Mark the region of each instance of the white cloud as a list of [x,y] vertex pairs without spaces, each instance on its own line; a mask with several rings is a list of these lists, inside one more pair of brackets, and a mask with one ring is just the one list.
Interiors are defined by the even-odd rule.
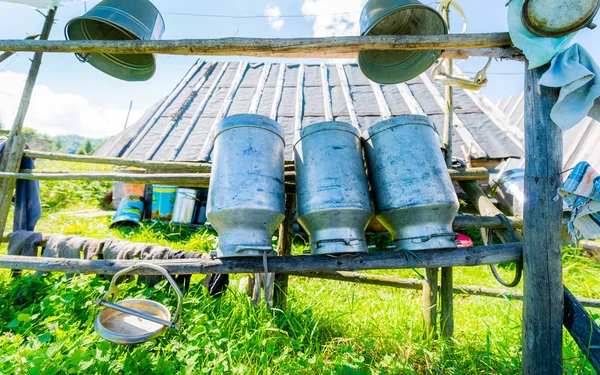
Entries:
[[[122,130],[127,113],[127,108],[123,109],[108,108],[93,105],[85,98],[79,95],[55,92],[45,85],[36,85],[33,94],[31,102],[24,125],[50,135],[78,134],[88,137],[103,137],[116,134]],[[6,129],[12,126],[17,110],[26,78],[26,75],[9,72],[0,72],[0,116]],[[137,110],[132,110],[129,120],[129,124],[134,123],[144,112]]]
[[280,8],[272,3],[269,3],[265,9],[265,14],[268,18],[269,23],[274,30],[279,31],[284,25],[285,21],[281,17],[281,13]]
[[313,32],[313,36],[318,37],[360,35],[359,25],[360,13],[368,0],[304,0],[301,10],[304,15],[309,16],[320,15],[314,17]]

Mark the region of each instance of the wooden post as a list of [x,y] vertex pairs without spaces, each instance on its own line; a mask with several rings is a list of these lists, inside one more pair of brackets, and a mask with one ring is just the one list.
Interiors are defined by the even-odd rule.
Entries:
[[[286,209],[284,222],[280,225],[279,232],[279,239],[277,249],[278,255],[285,256],[291,255],[292,241],[292,227],[294,220],[295,196],[296,195],[288,194],[286,196]],[[273,300],[275,308],[286,311],[287,307],[287,300],[289,275],[279,273],[275,275],[275,283]]]
[[557,198],[557,190],[561,184],[562,152],[562,132],[550,119],[550,112],[559,95],[559,89],[544,87],[539,84],[539,79],[550,65],[525,71],[525,144],[526,164],[525,168],[524,249],[524,291],[522,339],[523,356],[522,369],[524,374],[554,374],[558,375],[562,373],[562,345],[563,299],[561,240],[562,199]]
[[[441,332],[443,337],[452,337],[454,330],[453,307],[453,271],[451,267],[444,267],[441,272],[441,287],[440,291],[441,303],[441,319],[440,324]],[[445,148],[445,160],[448,168],[452,168],[452,153],[453,117],[454,113],[453,100],[453,90],[451,86],[445,86],[445,91],[446,107],[444,121],[443,144]],[[450,30],[450,3],[447,3],[442,9],[442,15]],[[447,74],[451,75],[453,67],[452,59],[446,59],[444,62],[444,67]]]
[[426,275],[425,276],[426,280],[423,284],[423,309],[424,331],[424,337],[429,338],[435,338],[437,335],[436,323],[437,319],[437,305],[438,283],[438,268],[425,268]]
[[[25,144],[25,140],[21,133],[41,63],[42,59],[42,52],[36,52],[34,55],[18,109],[13,125],[9,133],[5,148],[4,153],[0,159],[0,171],[9,172],[18,172],[23,154],[23,148]],[[0,233],[3,233],[6,226],[9,211],[13,193],[16,185],[16,180],[8,179],[0,181]],[[56,7],[48,11],[40,38],[42,40],[47,40],[54,21],[56,11]]]
[[571,335],[574,340],[586,356],[596,372],[600,373],[600,329],[584,308],[578,299],[564,286],[564,325]]

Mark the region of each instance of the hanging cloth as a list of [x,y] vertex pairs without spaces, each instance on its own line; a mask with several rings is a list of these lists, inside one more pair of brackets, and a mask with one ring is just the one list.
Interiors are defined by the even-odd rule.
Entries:
[[[17,180],[14,202],[15,210],[14,208],[13,231],[22,230],[32,232],[35,230],[35,226],[41,215],[42,211],[40,198],[39,181]],[[22,158],[20,168],[23,169],[34,169],[34,163],[32,158]],[[0,141],[0,156],[3,154],[7,139],[3,138]]]
[[600,95],[600,67],[589,53],[579,44],[574,45],[557,55],[552,61],[550,69],[541,76],[539,83],[544,86],[560,88],[559,98],[551,110],[551,120],[564,131],[576,126],[586,115],[600,121],[600,104],[595,101]]
[[568,230],[574,241],[577,245],[578,240],[582,238],[587,239],[600,239],[600,176],[587,162],[583,161],[577,164],[572,171],[567,179],[559,189],[559,193],[572,210],[571,218],[568,226]]
[[529,69],[540,67],[551,61],[554,56],[567,48],[570,44],[576,33],[572,33],[558,38],[550,38],[537,36],[528,31],[522,24],[521,16],[524,0],[511,0],[509,3],[508,15],[507,19],[510,37],[514,45],[523,51],[529,62]]

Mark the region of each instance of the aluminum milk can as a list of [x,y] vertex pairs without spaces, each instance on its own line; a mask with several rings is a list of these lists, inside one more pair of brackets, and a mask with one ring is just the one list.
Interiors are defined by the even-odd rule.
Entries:
[[272,251],[272,236],[285,217],[284,187],[284,132],[278,123],[264,116],[245,114],[239,114],[224,119],[216,126],[214,148],[212,154],[212,167],[207,206],[207,218],[219,235],[219,241],[217,253],[219,257],[260,256],[266,251]]
[[378,219],[390,232],[395,245],[398,249],[415,250],[456,247],[456,237],[452,227],[453,221],[458,211],[459,203],[439,146],[439,142],[433,124],[427,116],[407,115],[392,118],[378,123],[362,133],[375,210]]
[[295,154],[297,203],[298,205],[298,220],[310,236],[311,252],[315,254],[327,254],[361,252],[367,252],[365,229],[373,215],[359,132],[355,127],[347,123],[331,121],[319,123],[301,129],[299,139],[294,146]]
[[190,188],[186,188],[178,187],[173,211],[172,222],[174,223],[191,224],[194,216],[198,193],[198,191],[194,189]]

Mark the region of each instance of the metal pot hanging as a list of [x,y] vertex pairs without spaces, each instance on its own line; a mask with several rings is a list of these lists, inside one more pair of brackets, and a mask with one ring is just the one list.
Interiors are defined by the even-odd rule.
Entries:
[[[70,20],[65,27],[65,37],[70,40],[96,40],[113,41],[142,40],[160,40],[165,28],[163,19],[157,8],[149,0],[103,0],[82,16]],[[156,60],[154,54],[117,54],[95,53],[77,53],[76,55],[81,61],[86,62],[105,73],[117,78],[127,81],[144,81],[149,79],[154,75],[156,68]]]
[[300,129],[300,138],[295,145],[296,188],[298,207],[298,220],[309,234],[312,254],[328,254],[362,252],[367,252],[365,229],[373,215],[368,184],[364,166],[359,130],[348,123],[331,121],[311,125]]
[[[391,35],[440,35],[448,33],[447,24],[436,10],[427,6],[416,0],[369,0],[363,9],[360,19],[360,33],[364,36]],[[383,84],[394,84],[408,81],[426,71],[441,55],[442,50],[422,50],[390,51],[375,50],[371,51],[359,51],[358,56],[359,65],[363,73],[372,81]]]
[[[102,310],[95,320],[94,327],[98,335],[108,341],[119,344],[136,344],[148,341],[162,334],[167,328],[178,329],[177,322],[182,308],[183,296],[175,281],[164,268],[148,263],[139,263],[116,273],[113,277],[107,293],[100,299],[95,302],[99,305],[107,308]],[[139,268],[149,268],[159,272],[168,280],[178,296],[178,305],[172,317],[168,308],[158,302],[142,299],[135,299],[125,300],[114,303],[106,301],[112,295],[116,295],[118,291],[116,284],[119,277]]]
[[566,35],[586,27],[593,29],[597,26],[592,22],[600,6],[600,0],[525,0],[523,5],[521,18],[524,27],[533,34],[544,37],[552,37],[554,38]]
[[452,224],[459,208],[459,203],[439,146],[439,141],[430,118],[424,116],[406,115],[392,118],[378,123],[363,132],[365,154],[371,183],[375,212],[379,221],[389,230],[395,247],[404,250],[418,250],[456,247],[456,235],[453,230]]
[[280,125],[267,117],[251,114],[240,114],[225,118],[217,125],[212,156],[212,167],[207,206],[207,217],[210,223],[219,234],[217,256],[222,257],[259,256],[273,251],[272,244],[272,237],[275,230],[283,221],[285,214],[284,134]]

